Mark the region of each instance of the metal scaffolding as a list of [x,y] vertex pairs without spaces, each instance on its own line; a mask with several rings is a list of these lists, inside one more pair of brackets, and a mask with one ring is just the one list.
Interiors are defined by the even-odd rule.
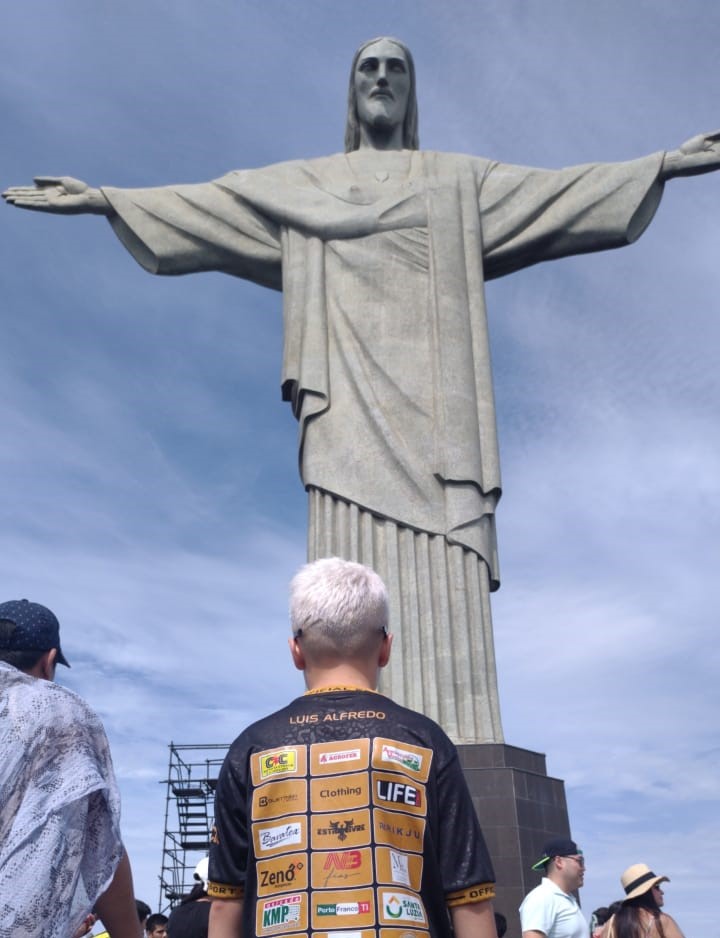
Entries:
[[163,781],[167,788],[159,907],[167,915],[196,884],[193,874],[196,865],[208,853],[214,813],[214,797],[219,771],[230,745],[224,744],[171,744],[167,779]]

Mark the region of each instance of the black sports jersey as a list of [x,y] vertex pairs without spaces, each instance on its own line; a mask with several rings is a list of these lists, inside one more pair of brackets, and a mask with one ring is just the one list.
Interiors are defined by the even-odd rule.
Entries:
[[170,914],[167,926],[168,938],[207,938],[209,926],[209,917],[211,902],[201,900],[186,902],[176,907]]
[[215,804],[216,817],[210,854],[209,896],[244,899],[243,934],[260,936],[343,935],[354,938],[451,938],[448,906],[492,898],[494,873],[454,746],[436,723],[371,691],[335,689],[306,695],[246,729],[231,746],[219,776]]

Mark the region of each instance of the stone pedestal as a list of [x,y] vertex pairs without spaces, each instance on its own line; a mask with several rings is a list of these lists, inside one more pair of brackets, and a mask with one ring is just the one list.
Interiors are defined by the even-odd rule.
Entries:
[[459,744],[459,757],[492,858],[497,880],[495,910],[506,916],[508,923],[507,938],[521,938],[518,908],[524,896],[540,882],[541,874],[532,871],[531,866],[540,857],[543,844],[552,838],[571,836],[563,781],[547,777],[544,755],[504,744]]

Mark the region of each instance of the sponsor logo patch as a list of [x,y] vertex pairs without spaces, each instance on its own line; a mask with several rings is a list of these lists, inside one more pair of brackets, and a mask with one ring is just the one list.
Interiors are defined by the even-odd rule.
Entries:
[[381,920],[382,924],[389,924],[409,922],[423,926],[427,924],[424,906],[418,895],[411,894],[395,891],[380,890],[379,901]]
[[395,774],[374,772],[372,778],[372,794],[374,803],[391,807],[414,814],[425,815],[426,807],[425,786],[417,782],[411,782],[404,776]]
[[305,746],[295,746],[263,751],[252,755],[250,762],[253,785],[257,786],[274,779],[291,776],[302,777],[306,774],[307,760],[307,751]]
[[361,753],[360,749],[351,749],[347,750],[341,750],[337,752],[321,753],[318,758],[319,765],[339,764],[347,762],[358,761],[361,757]]
[[342,810],[350,810],[368,805],[370,800],[368,779],[365,771],[343,775],[312,779],[310,799],[312,812],[326,812]]
[[318,917],[330,915],[351,915],[356,916],[360,914],[367,914],[370,910],[370,904],[367,902],[347,902],[345,903],[338,903],[318,904],[316,908]]
[[378,737],[374,741],[373,756],[372,763],[374,768],[385,769],[391,766],[420,781],[425,782],[428,778],[433,755],[432,750],[407,743]]
[[280,934],[293,931],[304,930],[307,924],[306,896],[300,894],[291,894],[268,900],[260,900],[257,904],[256,922],[258,935],[265,935]]
[[313,938],[378,938],[374,929],[366,930],[344,930],[340,931],[313,931]]
[[354,928],[359,929],[371,927],[375,922],[375,905],[372,887],[364,889],[351,889],[316,892],[312,894],[312,929]]
[[303,849],[306,845],[306,816],[297,816],[288,818],[276,824],[266,825],[254,823],[252,829],[255,851],[258,856],[276,853],[284,853],[290,850],[299,848]]
[[[344,930],[340,932],[328,932],[321,938],[363,938],[363,931],[346,931]],[[372,937],[374,938],[374,932]]]
[[423,841],[425,829],[425,819],[392,811],[387,811],[377,808],[373,814],[373,820],[375,841],[379,844],[384,844],[395,848],[400,851],[421,852],[423,848]]
[[406,926],[402,928],[381,928],[379,931],[379,938],[430,938],[429,932],[424,930],[416,929],[411,929]]
[[262,820],[302,812],[307,809],[307,784],[305,780],[295,779],[281,779],[253,791],[252,810],[252,820]]
[[373,880],[372,852],[370,847],[358,849],[329,851],[315,851],[311,858],[312,865],[311,884],[314,889],[329,888],[344,888],[371,885]]
[[385,744],[381,750],[381,760],[385,762],[391,762],[406,768],[415,773],[420,772],[422,765],[422,756],[408,750]]
[[386,846],[381,846],[376,849],[377,878],[379,882],[394,884],[398,886],[405,886],[419,893],[422,879],[423,859],[421,854],[404,853]]
[[305,854],[286,855],[273,859],[257,861],[257,888],[258,896],[270,895],[294,889],[299,890],[307,888],[308,880],[307,860]]
[[281,751],[262,755],[260,759],[260,770],[261,778],[265,779],[269,777],[284,774],[295,773],[297,766],[297,754],[295,750],[283,750]]
[[325,743],[311,744],[310,749],[310,768],[312,776],[320,776],[361,769],[366,769],[369,765],[370,743],[369,739],[358,739]]
[[370,832],[370,812],[367,808],[356,811],[335,814],[315,815],[311,816],[311,845],[314,850],[329,850],[341,848],[350,848],[368,845],[371,841]]

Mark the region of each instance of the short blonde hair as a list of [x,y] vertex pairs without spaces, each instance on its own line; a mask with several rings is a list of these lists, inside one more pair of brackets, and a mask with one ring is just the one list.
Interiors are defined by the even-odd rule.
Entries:
[[385,585],[376,572],[364,565],[334,557],[320,559],[302,567],[290,583],[290,621],[294,637],[302,637],[303,651],[310,657],[316,659],[350,660],[368,656],[376,652],[381,632],[387,633],[388,621],[388,600]]

